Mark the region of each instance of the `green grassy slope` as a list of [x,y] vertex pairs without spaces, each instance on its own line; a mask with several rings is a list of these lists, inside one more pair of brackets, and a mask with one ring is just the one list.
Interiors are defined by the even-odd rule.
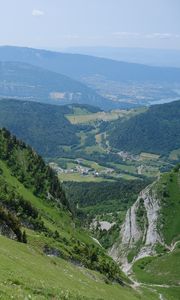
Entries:
[[161,231],[164,238],[165,243],[169,245],[173,244],[176,241],[180,239],[180,183],[180,167],[178,164],[170,173],[164,174],[159,182],[157,189],[159,196],[161,200],[161,208],[159,222],[159,226]]
[[93,300],[91,299],[98,300],[102,299],[107,300],[111,299],[116,300],[122,299],[123,300],[154,300],[158,298],[153,293],[147,292],[143,295],[138,293],[127,287],[122,287],[116,284],[106,284],[103,277],[100,274],[72,264],[60,258],[44,256],[30,245],[24,245],[0,236],[0,266],[1,270],[0,275],[0,298],[5,300],[10,299],[13,295],[13,299],[60,299]]
[[162,299],[175,300],[179,300],[180,290],[179,280],[180,276],[180,248],[177,246],[175,250],[171,253],[166,254],[162,256],[153,257],[149,257],[141,259],[136,262],[133,267],[133,271],[137,280],[142,283],[147,287],[155,289],[158,293],[162,295]]
[[140,260],[135,263],[133,269],[139,281],[142,282],[151,284],[162,284],[178,286],[179,285],[180,269],[180,247],[177,246],[177,247],[173,252],[165,254],[166,255],[155,257],[148,257]]

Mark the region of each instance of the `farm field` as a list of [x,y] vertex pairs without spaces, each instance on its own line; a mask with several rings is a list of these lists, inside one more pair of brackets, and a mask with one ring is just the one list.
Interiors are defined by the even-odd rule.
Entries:
[[106,112],[88,113],[77,114],[67,115],[66,116],[68,119],[72,124],[76,124],[89,123],[97,121],[112,121],[117,119],[121,117],[125,117],[129,115],[130,113],[130,112],[123,110],[114,110],[116,111]]
[[142,152],[140,155],[140,160],[143,160],[141,161],[146,160],[158,160],[160,156],[161,155],[157,155],[152,153],[148,153]]
[[84,182],[95,182],[110,181],[114,181],[111,179],[107,179],[100,177],[95,177],[92,175],[83,175],[76,173],[71,174],[67,174],[61,173],[63,174],[59,174],[58,176],[61,182],[67,181]]

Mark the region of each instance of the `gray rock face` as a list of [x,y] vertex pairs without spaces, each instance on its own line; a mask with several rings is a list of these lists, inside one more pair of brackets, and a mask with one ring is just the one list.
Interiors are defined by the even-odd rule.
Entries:
[[128,211],[126,215],[125,221],[121,229],[121,241],[123,245],[132,245],[138,241],[141,238],[142,234],[142,233],[136,221],[136,212],[138,208],[139,201],[137,200],[134,204]]
[[[160,235],[158,231],[158,221],[160,206],[154,187],[154,183],[143,190],[139,195],[138,199],[133,205],[127,212],[125,220],[122,226],[121,225],[119,240],[113,246],[108,253],[120,264],[121,264],[122,268],[126,273],[130,272],[132,265],[137,259],[145,257],[151,255],[155,255],[155,247],[157,243],[163,244],[163,240]],[[142,208],[143,205],[143,214],[139,221],[138,213]],[[132,258],[130,262],[128,260],[128,254],[132,253],[132,250],[134,254],[131,254]],[[143,222],[145,218],[146,222]]]
[[148,189],[142,192],[142,197],[144,201],[144,205],[146,210],[148,222],[148,226],[147,228],[145,244],[146,246],[149,245],[153,246],[154,245],[158,242],[163,242],[158,232],[157,225],[159,212],[160,208],[158,199],[156,197],[155,192],[152,196],[149,194],[149,190]]
[[0,235],[3,235],[11,239],[14,239],[15,241],[16,237],[16,236],[10,227],[8,226],[3,222],[0,224]]

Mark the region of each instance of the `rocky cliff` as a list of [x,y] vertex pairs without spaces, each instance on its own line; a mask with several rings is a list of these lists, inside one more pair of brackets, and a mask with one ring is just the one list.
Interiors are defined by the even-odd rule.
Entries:
[[[157,180],[157,181],[146,188],[139,194],[138,198],[131,208],[127,212],[124,222],[121,227],[118,241],[113,246],[108,253],[121,265],[123,270],[127,273],[131,273],[131,268],[134,262],[139,259],[148,256],[152,256],[156,255],[159,248],[169,251],[173,250],[173,244],[177,241],[178,237],[176,232],[176,238],[172,239],[168,244],[164,235],[165,229],[168,222],[168,213],[165,219],[165,213],[164,213],[169,205],[169,218],[171,217],[171,213],[175,208],[175,204],[170,202],[177,200],[173,198],[173,193],[171,185],[177,183],[177,188],[179,188],[179,168],[177,172],[172,171],[172,173],[167,175],[165,181],[163,177]],[[167,190],[170,189],[171,193]],[[174,214],[174,220],[176,217]]]

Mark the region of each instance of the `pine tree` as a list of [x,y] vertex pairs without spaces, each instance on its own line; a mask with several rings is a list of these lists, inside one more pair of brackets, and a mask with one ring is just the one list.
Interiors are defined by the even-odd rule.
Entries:
[[27,236],[25,231],[24,229],[22,236],[22,241],[23,243],[27,243]]

